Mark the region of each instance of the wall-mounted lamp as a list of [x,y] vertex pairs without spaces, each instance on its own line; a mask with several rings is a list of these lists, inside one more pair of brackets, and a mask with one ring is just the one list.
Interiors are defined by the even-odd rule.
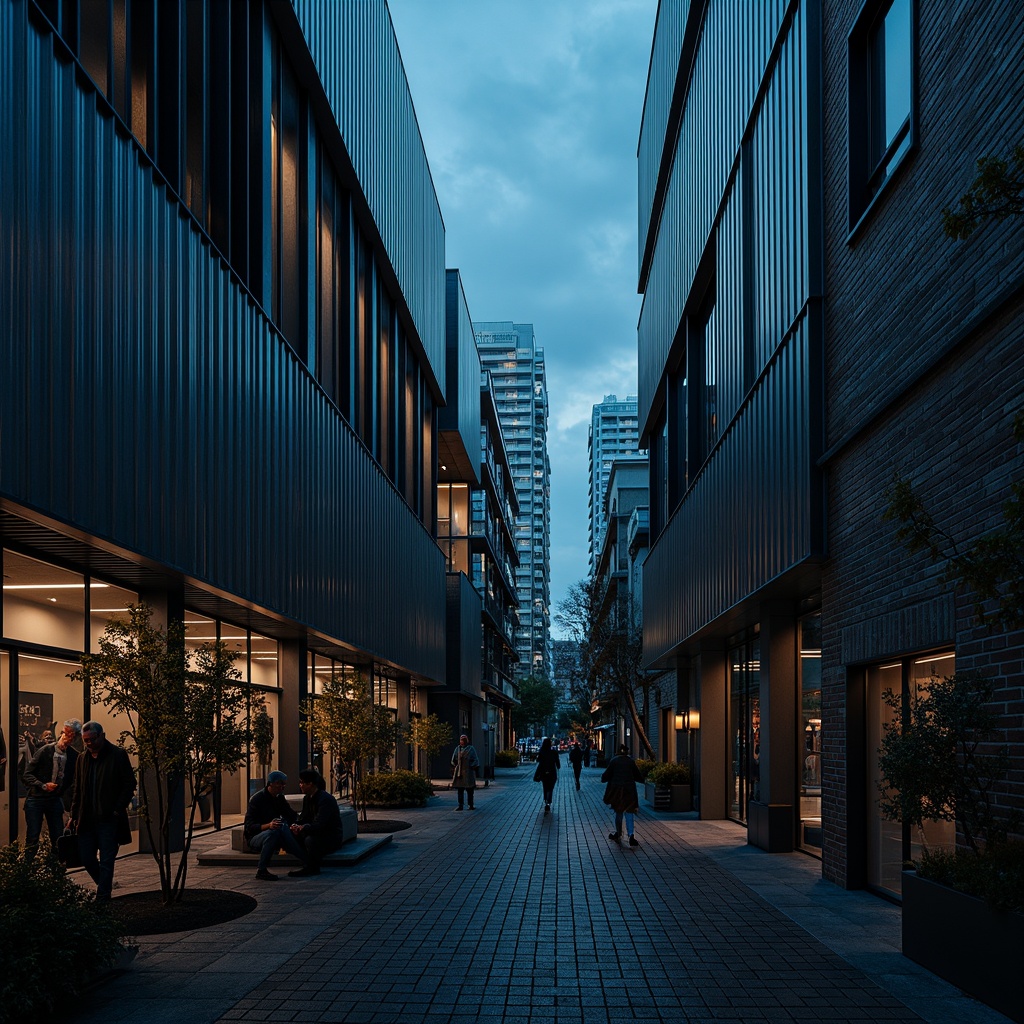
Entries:
[[698,708],[691,707],[687,711],[675,714],[675,727],[677,731],[685,731],[698,730],[700,726],[700,713]]

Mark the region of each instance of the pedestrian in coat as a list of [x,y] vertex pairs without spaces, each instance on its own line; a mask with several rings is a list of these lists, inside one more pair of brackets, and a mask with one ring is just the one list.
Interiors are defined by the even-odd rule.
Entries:
[[326,790],[326,782],[316,769],[306,769],[299,772],[300,788],[303,794],[303,804],[296,823],[291,826],[291,832],[305,849],[307,861],[303,867],[289,872],[292,877],[305,877],[319,874],[321,862],[324,856],[337,850],[343,844],[344,839],[339,806],[336,798]]
[[552,746],[550,737],[544,737],[537,758],[537,767],[533,779],[542,783],[544,804],[544,814],[547,815],[550,811],[554,787],[557,781],[557,774],[560,769],[560,757],[557,750]]
[[110,900],[114,870],[118,847],[132,842],[127,810],[136,789],[136,778],[128,755],[124,749],[109,742],[100,723],[90,720],[81,727],[85,751],[76,761],[71,813],[78,839],[79,852],[83,866],[97,886],[96,900]]
[[48,829],[52,851],[56,852],[58,839],[64,830],[64,813],[69,810],[78,752],[72,744],[81,736],[82,724],[79,719],[69,719],[64,724],[61,735],[55,742],[40,747],[31,759],[22,778],[30,790],[24,806],[26,821],[25,861],[34,860],[44,820]]
[[578,742],[574,742],[569,753],[569,760],[574,774],[575,780],[576,790],[580,791],[580,779],[584,756],[583,750]]
[[458,798],[458,805],[456,810],[463,811],[464,797],[470,810],[474,809],[474,798],[477,774],[480,764],[478,756],[467,735],[462,734],[452,756],[453,778],[452,785],[457,790]]
[[642,780],[642,776],[635,762],[629,754],[625,744],[619,746],[619,753],[610,760],[600,779],[607,784],[603,801],[613,809],[615,816],[615,831],[609,834],[609,839],[617,843],[621,841],[623,820],[625,819],[629,845],[634,848],[640,845],[634,836],[634,814],[638,808],[638,795],[636,782]]

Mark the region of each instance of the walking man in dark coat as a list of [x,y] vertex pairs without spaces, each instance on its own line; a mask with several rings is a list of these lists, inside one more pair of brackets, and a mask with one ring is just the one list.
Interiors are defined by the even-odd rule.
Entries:
[[25,843],[25,861],[34,860],[44,819],[48,829],[52,850],[56,853],[57,841],[64,829],[65,801],[69,803],[73,788],[78,751],[73,745],[82,733],[82,723],[77,719],[70,719],[64,723],[61,735],[56,741],[40,747],[31,758],[23,776],[24,782],[30,788],[25,803],[26,832]]
[[583,751],[578,741],[574,741],[569,753],[569,759],[575,778],[576,791],[580,790],[580,785],[581,771],[583,764]]

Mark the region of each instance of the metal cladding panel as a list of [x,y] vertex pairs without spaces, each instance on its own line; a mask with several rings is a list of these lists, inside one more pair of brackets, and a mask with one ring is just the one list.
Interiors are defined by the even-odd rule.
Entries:
[[483,604],[480,596],[466,575],[461,573],[449,573],[447,579],[447,602],[449,651],[448,662],[449,673],[446,683],[448,687],[479,697],[481,693],[482,668]]
[[820,510],[813,475],[817,473],[811,454],[816,401],[810,350],[814,335],[806,310],[761,380],[648,555],[643,569],[644,655],[647,664],[664,657],[719,616],[808,558],[818,555]]
[[353,166],[395,272],[438,387],[443,393],[445,357],[445,247],[444,226],[395,34],[385,0],[325,3],[320,0],[292,0],[292,5]]
[[[668,123],[663,143],[676,145],[662,203],[641,193],[639,206],[658,222],[641,228],[641,240],[654,230],[656,238],[639,324],[638,409],[641,426],[647,424],[686,303],[740,155],[741,146],[781,25],[788,36],[782,46],[796,45],[802,51],[801,30],[795,27],[800,16],[784,26],[785,0],[755,5],[753,9],[724,0],[713,0],[708,5],[678,124]],[[640,187],[654,188],[662,151],[651,125],[649,140],[645,109],[645,138],[640,154]],[[675,73],[670,65],[680,57],[656,39],[651,76],[666,80]],[[682,39],[674,18],[664,21],[668,38]]]
[[96,96],[76,85],[74,65],[54,61],[52,37],[28,27],[25,3],[3,3],[0,17],[0,368],[0,494],[155,562],[424,677],[444,678],[444,556],[322,392],[155,178],[152,167],[97,107]]
[[478,473],[481,426],[480,395],[481,362],[475,339],[472,323],[459,272],[450,268],[446,273],[446,327],[447,347],[446,362],[448,378],[446,389],[447,406],[438,411],[438,426],[441,430],[458,432],[463,449],[474,468],[474,484],[480,482]]

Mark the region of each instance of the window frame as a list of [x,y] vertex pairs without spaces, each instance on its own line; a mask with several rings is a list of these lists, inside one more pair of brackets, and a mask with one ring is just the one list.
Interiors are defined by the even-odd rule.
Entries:
[[[916,152],[919,144],[918,89],[919,78],[918,43],[918,0],[907,0],[909,10],[910,88],[909,112],[906,121],[876,161],[871,164],[870,117],[871,76],[870,45],[880,21],[884,20],[895,0],[864,0],[848,36],[848,135],[847,142],[849,243],[853,242],[866,222],[892,189],[901,172]],[[885,171],[882,180],[875,182],[881,171]]]

